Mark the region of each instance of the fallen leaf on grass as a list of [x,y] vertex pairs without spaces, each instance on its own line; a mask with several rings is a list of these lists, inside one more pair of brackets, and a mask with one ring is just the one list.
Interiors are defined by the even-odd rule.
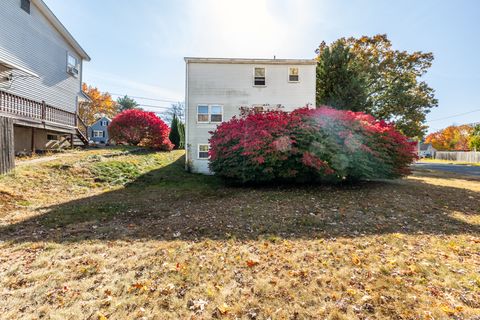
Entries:
[[353,256],[351,259],[353,264],[356,265],[360,265],[361,263],[361,261],[359,257],[357,256]]
[[259,261],[253,260],[247,260],[246,263],[249,268],[251,268],[259,264]]

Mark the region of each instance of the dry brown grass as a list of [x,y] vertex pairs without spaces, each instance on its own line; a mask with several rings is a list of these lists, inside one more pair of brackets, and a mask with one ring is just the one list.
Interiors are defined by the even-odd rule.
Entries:
[[245,188],[225,186],[215,178],[184,173],[181,164],[182,153],[132,155],[111,159],[101,158],[102,151],[88,151],[75,157],[20,168],[16,174],[0,178],[0,193],[4,215],[0,217],[0,319],[205,319],[473,319],[480,316],[480,182],[476,180],[420,171],[407,179],[387,182],[382,181],[342,186],[288,186]]

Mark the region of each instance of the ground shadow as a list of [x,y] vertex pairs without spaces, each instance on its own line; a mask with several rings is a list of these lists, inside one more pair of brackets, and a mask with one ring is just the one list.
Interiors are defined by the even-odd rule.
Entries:
[[390,233],[446,235],[451,234],[480,234],[480,225],[472,224],[461,218],[480,214],[480,194],[471,190],[440,186],[413,180],[377,181],[337,186],[310,186],[236,187],[227,186],[215,177],[185,173],[183,169],[183,158],[168,166],[146,173],[122,189],[41,209],[42,214],[10,226],[0,228],[0,240],[20,242],[41,241],[68,242],[92,239],[112,240],[121,239],[195,240],[207,239],[309,238],[353,237]]

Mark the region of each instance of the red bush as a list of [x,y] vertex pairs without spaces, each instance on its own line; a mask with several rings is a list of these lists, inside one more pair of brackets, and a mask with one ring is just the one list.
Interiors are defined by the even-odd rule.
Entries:
[[378,178],[396,178],[408,173],[410,164],[415,157],[414,146],[390,124],[365,114],[322,107],[317,109],[302,108],[290,113],[275,111],[258,113],[252,112],[240,118],[235,117],[217,127],[210,140],[210,167],[217,175],[243,182],[256,182],[276,180],[329,181],[356,180]]
[[169,137],[170,128],[154,113],[136,109],[130,109],[122,112],[116,116],[114,118],[108,128],[110,138],[118,143],[125,143],[131,145],[139,145],[156,149],[169,151],[173,149],[173,144],[170,142]]

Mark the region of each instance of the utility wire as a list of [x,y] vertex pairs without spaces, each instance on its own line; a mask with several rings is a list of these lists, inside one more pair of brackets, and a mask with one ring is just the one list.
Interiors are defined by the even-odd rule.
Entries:
[[427,123],[439,121],[448,119],[456,117],[473,113],[478,112],[480,112],[480,109],[476,109],[468,112],[456,114],[449,116],[432,120],[428,121],[427,122]]
[[165,98],[166,99],[151,98],[147,97],[135,96],[131,96],[127,94],[111,93],[109,92],[110,95],[119,97],[123,97],[126,95],[131,98],[147,100],[163,102],[175,103],[182,102],[178,100],[169,99]]

